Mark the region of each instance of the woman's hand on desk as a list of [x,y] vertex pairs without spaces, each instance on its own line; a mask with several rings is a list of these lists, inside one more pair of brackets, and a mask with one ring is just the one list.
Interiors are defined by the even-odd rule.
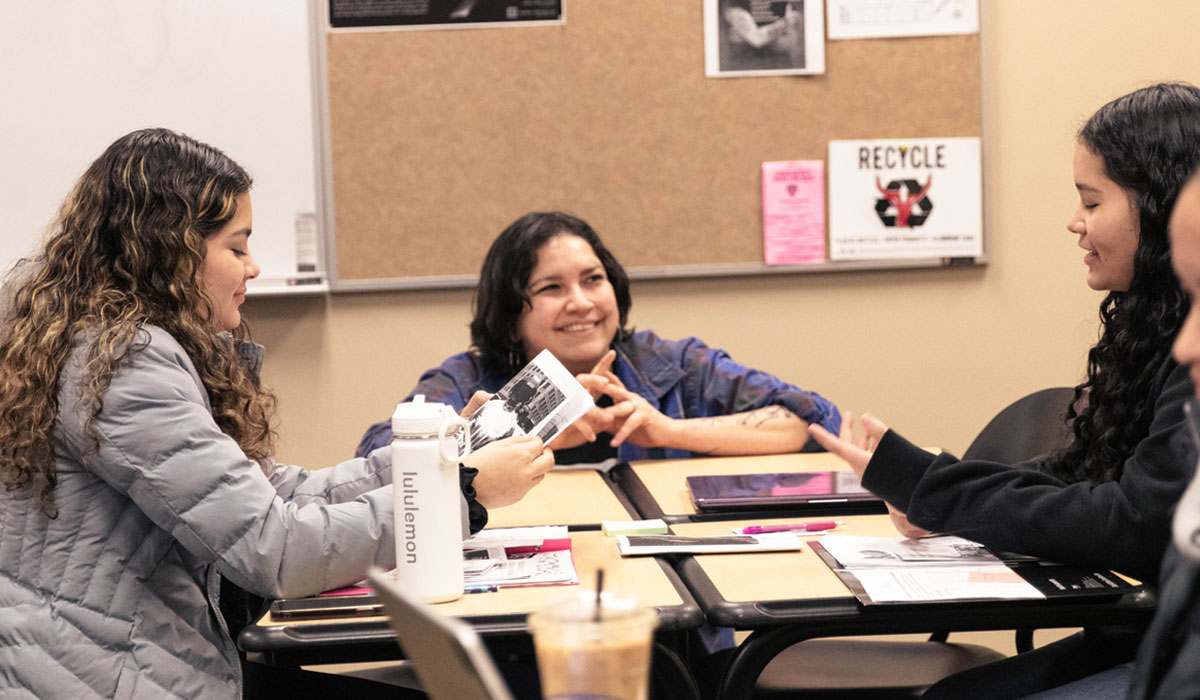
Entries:
[[854,415],[850,412],[844,411],[839,435],[835,436],[820,425],[813,424],[808,427],[809,434],[828,451],[844,459],[860,477],[864,474],[876,445],[889,428],[871,414],[863,414],[859,422],[861,429],[856,436],[854,429]]
[[464,465],[477,469],[478,473],[473,482],[478,502],[489,509],[506,506],[517,502],[550,471],[554,464],[553,452],[543,446],[541,438],[535,436],[514,436],[490,443],[464,458]]

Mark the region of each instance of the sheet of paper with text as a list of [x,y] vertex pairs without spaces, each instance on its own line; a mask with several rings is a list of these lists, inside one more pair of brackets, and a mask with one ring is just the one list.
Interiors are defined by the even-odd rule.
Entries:
[[831,260],[883,260],[888,259],[974,257],[982,255],[982,176],[979,137],[841,141],[829,142],[829,211]]

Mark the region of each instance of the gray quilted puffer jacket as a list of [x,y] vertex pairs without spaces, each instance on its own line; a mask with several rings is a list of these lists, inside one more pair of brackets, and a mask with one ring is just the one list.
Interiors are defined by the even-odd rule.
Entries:
[[37,509],[31,488],[0,492],[0,698],[188,698],[240,698],[241,678],[237,652],[217,609],[219,574],[257,595],[274,598],[308,595],[361,580],[370,565],[394,568],[391,474],[388,449],[320,471],[273,464],[271,478],[215,425],[202,383],[184,349],[163,330],[149,326],[140,334],[146,345],[129,353],[112,379],[95,426],[99,436],[99,453],[81,459],[94,445],[82,430],[87,411],[78,399],[85,349],[78,345],[60,378],[59,415],[54,440],[58,478],[55,500],[60,514],[51,521]]

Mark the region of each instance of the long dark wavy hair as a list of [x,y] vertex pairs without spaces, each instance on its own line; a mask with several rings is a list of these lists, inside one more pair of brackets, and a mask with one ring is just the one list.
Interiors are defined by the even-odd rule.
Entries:
[[513,222],[496,238],[485,257],[474,300],[475,314],[470,325],[473,351],[479,355],[485,370],[498,376],[512,376],[527,363],[524,345],[518,334],[518,318],[531,302],[525,289],[537,261],[538,251],[548,240],[562,234],[578,236],[588,243],[603,266],[616,298],[619,314],[618,330],[615,339],[620,341],[629,335],[626,325],[632,302],[627,274],[590,225],[578,218],[561,212],[530,212]]
[[1200,89],[1185,83],[1161,83],[1134,91],[1103,106],[1086,123],[1079,134],[1079,142],[1102,159],[1106,175],[1127,193],[1138,214],[1139,241],[1134,260],[1134,273],[1128,291],[1110,292],[1100,306],[1101,331],[1099,341],[1088,353],[1086,381],[1077,386],[1066,417],[1073,425],[1074,439],[1052,469],[1062,478],[1071,482],[1089,481],[1096,484],[1121,479],[1124,463],[1140,440],[1146,438],[1153,415],[1155,376],[1170,353],[1171,346],[1187,312],[1187,302],[1171,267],[1167,231],[1169,217],[1179,191],[1200,162]]
[[[236,197],[249,191],[252,180],[245,170],[219,150],[181,134],[159,128],[130,132],[113,143],[84,173],[66,199],[38,254],[18,263],[7,279],[4,291],[6,303],[0,328],[0,478],[8,491],[36,486],[38,505],[50,518],[58,515],[53,496],[58,479],[52,437],[59,411],[58,380],[65,364],[79,342],[85,344],[86,362],[79,400],[89,409],[85,429],[94,443],[84,462],[99,447],[95,427],[112,374],[145,343],[144,326],[153,324],[170,333],[188,353],[206,389],[218,427],[236,440],[248,457],[266,465],[274,450],[274,397],[238,359],[233,342],[213,329],[211,305],[204,291],[202,272],[206,238],[217,233],[237,213]],[[244,322],[232,335],[245,338]]]

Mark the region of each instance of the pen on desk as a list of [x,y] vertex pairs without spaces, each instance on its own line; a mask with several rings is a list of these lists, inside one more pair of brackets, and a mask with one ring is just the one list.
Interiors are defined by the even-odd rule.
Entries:
[[491,592],[496,592],[498,589],[498,585],[492,584],[493,585],[468,586],[464,588],[464,594],[469,594]]
[[812,521],[814,522],[784,525],[762,526],[749,526],[741,529],[741,534],[757,534],[794,531],[805,532],[821,532],[833,530],[845,524],[839,521]]

